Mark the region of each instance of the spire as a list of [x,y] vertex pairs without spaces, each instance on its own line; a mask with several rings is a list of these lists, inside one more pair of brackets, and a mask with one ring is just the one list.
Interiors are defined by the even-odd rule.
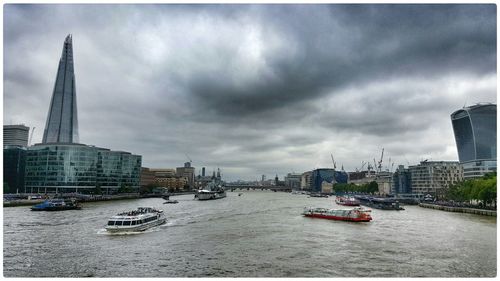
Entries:
[[47,143],[63,142],[78,143],[78,125],[75,81],[73,57],[72,38],[71,34],[68,34],[64,41],[62,52],[55,81],[51,100],[42,142]]

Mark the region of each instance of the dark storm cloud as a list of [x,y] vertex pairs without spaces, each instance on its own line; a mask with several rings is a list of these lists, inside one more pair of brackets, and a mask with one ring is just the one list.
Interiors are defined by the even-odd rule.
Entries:
[[496,5],[153,5],[8,5],[4,5],[4,119],[37,127],[33,141],[37,142],[41,139],[64,36],[73,34],[80,137],[82,142],[143,155],[143,165],[154,167],[175,167],[192,158],[196,167],[223,168],[230,179],[306,171],[316,167],[330,166],[330,152],[349,169],[380,155],[381,148],[402,164],[414,164],[423,158],[453,160],[457,158],[449,114],[466,103],[485,101],[496,102]]
[[263,28],[262,41],[275,40],[283,41],[281,46],[263,57],[265,66],[272,71],[258,73],[256,81],[241,89],[235,84],[230,71],[226,67],[234,57],[234,53],[223,56],[224,63],[209,71],[193,69],[192,75],[182,82],[193,95],[198,103],[211,108],[221,115],[238,116],[254,114],[306,100],[314,99],[353,83],[361,83],[392,76],[424,76],[445,75],[451,72],[481,73],[494,71],[496,66],[496,14],[494,5],[477,6],[465,5],[454,6],[446,5],[386,5],[324,6],[303,5],[299,6],[260,6],[252,12],[260,15],[254,24]]

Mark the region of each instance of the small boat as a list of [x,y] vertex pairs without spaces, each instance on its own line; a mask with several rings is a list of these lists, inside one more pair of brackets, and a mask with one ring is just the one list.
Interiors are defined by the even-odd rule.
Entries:
[[54,211],[73,210],[77,210],[81,209],[81,205],[78,203],[76,199],[48,199],[41,203],[33,206],[31,208],[32,211]]
[[168,200],[163,203],[164,204],[175,204],[179,202],[176,200]]
[[353,197],[341,196],[337,196],[335,200],[335,203],[340,205],[349,206],[359,206],[360,204],[359,200]]
[[312,193],[308,196],[313,197],[317,197],[328,198],[328,195],[326,194],[316,193]]
[[337,220],[357,222],[368,222],[372,220],[372,218],[370,214],[371,210],[364,209],[360,207],[357,207],[352,209],[338,209],[316,208],[305,208],[303,215],[307,217],[320,218],[333,220]]
[[238,196],[241,196],[242,194],[243,193],[239,193]]
[[116,215],[111,217],[108,221],[106,228],[105,226],[106,231],[113,233],[120,232],[132,232],[143,231],[152,227],[160,225],[165,223],[166,219],[165,215],[162,210],[158,210],[153,208],[147,207],[141,207],[136,210],[120,213]]

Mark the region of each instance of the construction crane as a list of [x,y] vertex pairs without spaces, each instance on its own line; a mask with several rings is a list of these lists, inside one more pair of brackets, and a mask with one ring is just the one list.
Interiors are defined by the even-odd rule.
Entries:
[[335,170],[336,168],[336,161],[335,163],[332,153],[331,155],[332,161],[334,168]]
[[362,165],[360,169],[360,171],[362,171],[364,166],[369,162],[366,162],[362,161]]
[[192,164],[192,160],[191,159],[187,154],[188,153],[184,153],[187,158],[188,159],[190,164]]
[[381,172],[382,170],[382,164],[383,160],[384,148],[382,148],[381,158],[380,159],[378,163],[378,171]]
[[32,139],[34,132],[34,131],[36,127],[33,127],[29,141],[28,146],[31,146]]

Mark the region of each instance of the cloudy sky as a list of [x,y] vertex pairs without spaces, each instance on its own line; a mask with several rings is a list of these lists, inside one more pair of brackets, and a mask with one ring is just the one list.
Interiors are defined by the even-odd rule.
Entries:
[[378,160],[384,147],[384,166],[416,164],[423,159],[458,160],[449,114],[462,107],[480,102],[496,102],[496,5],[173,5],[23,5],[9,4],[4,6],[3,29],[4,81],[3,112],[4,124],[22,123],[35,129],[32,143],[41,142],[59,59],[65,36],[72,33],[75,67],[80,142],[142,155],[144,167],[167,168],[181,166],[190,157],[195,168],[206,166],[209,172],[220,167],[226,180],[258,180],[263,173],[268,177],[332,166],[331,156],[349,172],[361,167],[362,162]]

